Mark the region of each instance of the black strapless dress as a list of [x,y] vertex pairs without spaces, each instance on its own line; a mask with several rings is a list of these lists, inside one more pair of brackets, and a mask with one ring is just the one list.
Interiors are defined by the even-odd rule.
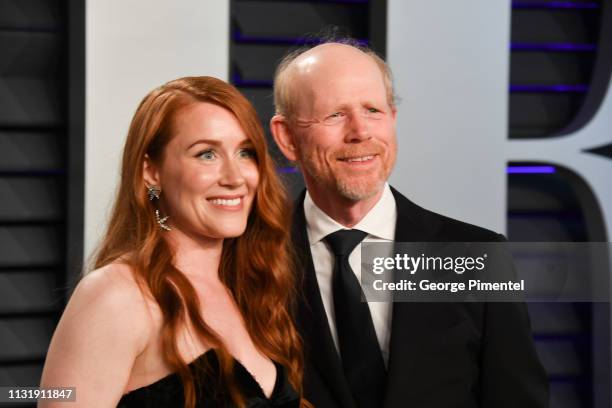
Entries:
[[[266,397],[261,387],[246,368],[239,361],[235,360],[234,376],[239,387],[245,397],[247,408],[300,408],[299,396],[288,381],[286,370],[283,366],[275,362],[276,372],[276,381],[270,398]],[[182,408],[184,404],[183,386],[179,374],[173,373],[153,383],[130,392],[122,397],[118,404],[117,408]],[[211,348],[188,365],[195,375],[198,364],[204,361],[210,366],[209,374],[196,381],[196,407],[213,408],[225,408],[234,407],[227,391],[220,385],[218,380],[219,364],[216,353]]]

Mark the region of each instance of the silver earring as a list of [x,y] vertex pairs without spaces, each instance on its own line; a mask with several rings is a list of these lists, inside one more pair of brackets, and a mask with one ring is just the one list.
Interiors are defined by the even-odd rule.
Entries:
[[[160,229],[166,231],[171,231],[171,229],[166,223],[170,216],[161,217],[160,214],[159,209],[155,209],[155,213],[156,221]],[[155,186],[147,186],[147,192],[149,200],[153,202],[160,199],[161,190]]]
[[147,191],[148,197],[150,201],[159,200],[160,196],[161,190],[159,189],[155,186],[147,186]]
[[156,220],[160,228],[161,229],[167,231],[171,231],[171,229],[166,223],[167,219],[168,221],[169,216],[161,217],[160,218],[160,213],[158,209],[156,209],[155,212]]

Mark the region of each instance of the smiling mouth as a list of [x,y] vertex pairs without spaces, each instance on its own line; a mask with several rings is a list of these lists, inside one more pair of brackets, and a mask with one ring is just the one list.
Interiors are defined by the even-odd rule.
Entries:
[[379,154],[372,154],[374,155],[354,156],[356,157],[341,158],[338,160],[345,162],[354,163],[365,162],[373,160]]
[[239,207],[242,203],[242,197],[238,197],[236,198],[228,199],[216,198],[208,199],[208,201],[212,203],[214,205],[223,207],[232,208]]

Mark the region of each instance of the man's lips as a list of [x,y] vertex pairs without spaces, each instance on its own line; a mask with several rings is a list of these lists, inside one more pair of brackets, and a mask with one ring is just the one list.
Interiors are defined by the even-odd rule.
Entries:
[[337,159],[344,162],[353,163],[362,163],[371,161],[379,155],[377,154],[363,154],[361,155],[353,155],[345,157],[340,157]]

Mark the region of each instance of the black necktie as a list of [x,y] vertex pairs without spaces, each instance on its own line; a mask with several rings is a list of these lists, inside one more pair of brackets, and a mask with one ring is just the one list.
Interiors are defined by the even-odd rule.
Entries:
[[363,408],[378,408],[382,406],[383,401],[386,373],[380,347],[377,339],[368,304],[362,301],[362,290],[357,278],[349,265],[348,258],[353,249],[364,239],[367,233],[357,230],[339,230],[325,237],[327,243],[335,256],[335,261],[332,279],[333,299],[335,311],[335,317],[340,353],[344,372],[358,407]]

